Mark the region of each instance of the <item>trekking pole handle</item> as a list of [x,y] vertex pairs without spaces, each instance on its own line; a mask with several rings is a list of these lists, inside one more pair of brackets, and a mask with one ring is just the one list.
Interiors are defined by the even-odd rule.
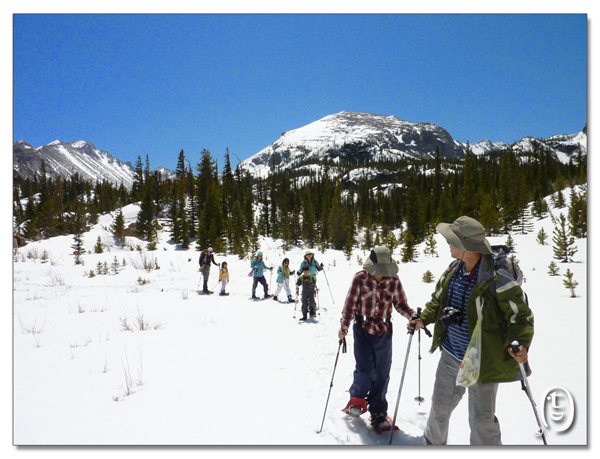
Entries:
[[[417,309],[417,313],[412,316],[411,318],[414,319],[420,319],[421,311],[422,313],[422,308],[418,307]],[[431,332],[429,331],[425,325],[422,327],[427,336],[431,338],[432,336]],[[414,333],[414,326],[413,329],[412,333]]]
[[339,345],[342,346],[342,353],[346,353],[347,352],[347,348],[346,339],[345,337],[339,340]]
[[520,347],[520,343],[516,340],[512,342],[511,345],[510,345],[513,351],[513,352],[517,353],[518,352]]

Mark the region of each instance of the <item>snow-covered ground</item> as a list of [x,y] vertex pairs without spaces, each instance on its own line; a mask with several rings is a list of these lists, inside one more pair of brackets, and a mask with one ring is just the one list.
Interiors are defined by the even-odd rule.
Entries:
[[[352,333],[348,337],[348,354],[340,354],[322,433],[318,435],[337,351],[340,311],[353,274],[361,268],[358,259],[367,255],[357,248],[349,262],[339,251],[316,252],[316,259],[325,264],[325,273],[319,274],[319,323],[298,323],[300,304],[250,300],[249,260],[216,253],[216,262],[228,261],[231,277],[227,297],[199,295],[198,251],[177,249],[163,233],[157,250],[152,252],[123,249],[113,244],[108,228],[113,218],[105,214],[85,237],[85,266],[74,265],[71,235],[33,243],[19,249],[13,266],[13,442],[18,445],[387,445],[388,436],[378,436],[366,426],[366,417],[350,420],[341,411],[348,401],[354,363]],[[560,276],[550,277],[546,271],[553,258],[552,243],[553,225],[549,217],[535,222],[535,231],[525,236],[513,234],[518,258],[526,277],[524,287],[535,315],[535,335],[529,355],[533,373],[529,380],[540,410],[542,392],[560,386],[573,394],[576,410],[575,421],[569,432],[546,431],[549,445],[585,445],[588,440],[587,271],[587,240],[577,239],[576,263],[559,264]],[[430,406],[431,394],[439,353],[428,354],[430,339],[421,335],[421,393],[426,402],[418,405],[417,338],[413,339],[399,407],[394,445],[420,445]],[[541,445],[532,408],[519,383],[501,384],[496,404],[504,445]],[[435,284],[424,284],[421,276],[429,269],[437,278],[451,261],[445,240],[437,234],[439,257],[427,258],[421,252],[415,263],[400,264],[400,275],[410,304],[414,309],[427,303]],[[405,320],[395,313],[394,356],[388,395],[391,416],[395,407],[408,338],[404,332]],[[277,241],[263,238],[261,246],[267,265],[277,267],[286,256],[297,269],[303,257],[303,247],[284,252]],[[458,406],[451,420],[449,445],[468,445],[467,399]],[[99,262],[111,265],[117,260],[120,273],[87,277]],[[568,267],[579,284],[574,299],[562,283]],[[543,226],[551,244],[541,247],[534,238]],[[103,254],[93,253],[99,235],[108,246]],[[134,205],[124,208],[127,220],[134,220],[137,209]],[[217,266],[212,266],[210,288],[217,284]],[[277,275],[266,273],[272,293]],[[492,244],[505,243],[506,237],[491,238]],[[143,270],[143,261],[160,269]],[[145,243],[128,237],[132,247]]]

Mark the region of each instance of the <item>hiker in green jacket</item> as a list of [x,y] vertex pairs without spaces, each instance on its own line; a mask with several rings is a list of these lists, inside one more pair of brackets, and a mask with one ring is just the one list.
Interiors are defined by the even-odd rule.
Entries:
[[[451,224],[441,222],[437,227],[437,231],[444,236],[450,246],[451,256],[455,259],[439,280],[432,296],[419,318],[409,321],[408,328],[417,330],[428,324],[435,323],[431,352],[441,347],[441,355],[437,370],[430,413],[424,433],[424,444],[446,444],[450,416],[469,387],[469,422],[471,430],[470,441],[472,445],[501,444],[501,434],[498,420],[495,415],[495,402],[499,382],[513,382],[520,376],[518,363],[525,363],[533,335],[533,316],[520,285],[509,271],[494,264],[494,253],[485,236],[485,229],[479,222],[464,215]],[[477,376],[471,381],[457,380],[462,363],[470,368],[470,357],[477,354],[481,357]],[[480,348],[473,353],[473,346],[466,351],[474,336],[474,330],[480,317]],[[510,345],[516,339],[521,345],[517,354],[513,353]]]

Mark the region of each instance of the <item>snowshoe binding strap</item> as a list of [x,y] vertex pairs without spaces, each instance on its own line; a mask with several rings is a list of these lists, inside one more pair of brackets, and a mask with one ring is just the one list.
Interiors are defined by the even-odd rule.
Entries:
[[346,406],[342,411],[351,416],[357,417],[367,412],[368,406],[367,408],[367,403],[365,399],[356,397],[352,397]]

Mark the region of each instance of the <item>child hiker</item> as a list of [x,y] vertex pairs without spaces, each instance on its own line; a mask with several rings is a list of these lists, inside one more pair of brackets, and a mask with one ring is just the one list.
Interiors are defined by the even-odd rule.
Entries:
[[302,275],[298,279],[296,285],[296,295],[298,295],[299,287],[302,286],[302,316],[301,321],[307,320],[307,313],[310,313],[310,318],[314,318],[316,315],[316,305],[315,301],[316,289],[314,278],[311,274],[308,266],[303,267]]
[[219,275],[219,282],[221,282],[221,290],[220,295],[225,296],[229,294],[225,292],[226,288],[226,285],[229,281],[229,274],[227,266],[227,262],[222,262],[221,265]]
[[279,266],[277,272],[278,276],[276,281],[277,283],[277,288],[274,294],[273,300],[278,301],[278,295],[281,291],[283,287],[288,297],[288,302],[292,303],[294,301],[292,297],[289,284],[290,272],[289,263],[289,259],[285,258],[282,263],[282,266]]

